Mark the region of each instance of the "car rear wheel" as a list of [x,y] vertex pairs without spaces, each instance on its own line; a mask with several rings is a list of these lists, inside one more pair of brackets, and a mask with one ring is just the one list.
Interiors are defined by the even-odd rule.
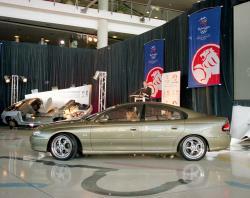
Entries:
[[56,136],[55,136],[52,141],[50,145],[50,151],[53,157],[59,160],[67,160],[72,158],[75,157],[75,156],[77,152],[77,144],[76,140],[73,135],[67,134],[60,134]]
[[193,161],[197,161],[202,159],[205,155],[207,151],[207,145],[205,141],[202,137],[196,136],[189,136],[185,138],[181,141],[179,148],[179,151],[182,157],[186,159],[186,160]]
[[10,128],[11,129],[12,129],[17,126],[17,122],[15,120],[11,119],[9,121],[8,119],[8,124]]

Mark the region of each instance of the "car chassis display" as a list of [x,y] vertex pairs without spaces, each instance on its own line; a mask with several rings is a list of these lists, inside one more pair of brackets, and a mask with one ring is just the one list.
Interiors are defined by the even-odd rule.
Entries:
[[84,116],[88,116],[92,111],[92,106],[78,103],[73,100],[68,101],[66,104],[59,108],[54,108],[52,107],[44,111],[44,105],[41,99],[37,98],[32,98],[30,99],[26,99],[18,102],[12,105],[4,110],[1,115],[3,123],[8,124],[12,128],[16,126],[27,126],[34,127],[38,126],[42,124],[46,124],[62,120],[74,120],[83,118]]

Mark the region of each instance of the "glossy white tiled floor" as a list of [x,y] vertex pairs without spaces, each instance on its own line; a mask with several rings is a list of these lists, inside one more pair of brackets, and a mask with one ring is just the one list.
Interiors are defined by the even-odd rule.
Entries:
[[54,160],[48,154],[44,154],[32,151],[29,144],[29,136],[33,130],[24,130],[20,129],[10,130],[5,126],[0,129],[0,198],[6,198],[39,197],[43,198],[52,197],[78,198],[127,197],[174,198],[205,198],[250,197],[250,145],[241,146],[224,151],[208,153],[204,160],[197,162],[188,162],[183,160],[178,157],[149,155],[141,156],[118,155],[92,156],[82,157],[69,161],[63,162]]

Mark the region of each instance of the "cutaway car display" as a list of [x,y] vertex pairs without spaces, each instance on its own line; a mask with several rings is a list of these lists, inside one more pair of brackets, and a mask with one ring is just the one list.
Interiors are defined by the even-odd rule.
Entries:
[[92,106],[78,103],[73,100],[68,101],[66,104],[59,108],[54,107],[50,104],[52,104],[52,100],[50,97],[44,105],[42,100],[38,98],[32,98],[30,99],[26,99],[14,104],[7,108],[3,111],[1,116],[3,123],[8,124],[12,128],[16,126],[28,126],[33,127],[54,122],[61,120],[71,120],[80,119],[91,114],[92,110]]
[[184,108],[153,102],[138,102],[119,105],[111,107],[100,113],[91,115],[84,119],[67,123],[57,123],[44,126],[33,132],[30,140],[32,149],[37,151],[50,152],[55,159],[63,160],[67,160],[74,157],[77,153],[90,154],[107,154],[140,153],[178,153],[187,160],[200,160],[205,156],[207,151],[221,150],[227,148],[230,142],[229,129],[229,124],[227,118],[221,117],[209,116]]

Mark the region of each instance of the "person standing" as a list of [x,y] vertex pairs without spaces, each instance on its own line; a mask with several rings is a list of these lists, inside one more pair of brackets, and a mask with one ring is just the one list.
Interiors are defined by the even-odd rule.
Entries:
[[146,96],[149,100],[151,97],[152,91],[150,87],[148,85],[146,81],[143,81],[143,87],[142,91],[145,97]]

